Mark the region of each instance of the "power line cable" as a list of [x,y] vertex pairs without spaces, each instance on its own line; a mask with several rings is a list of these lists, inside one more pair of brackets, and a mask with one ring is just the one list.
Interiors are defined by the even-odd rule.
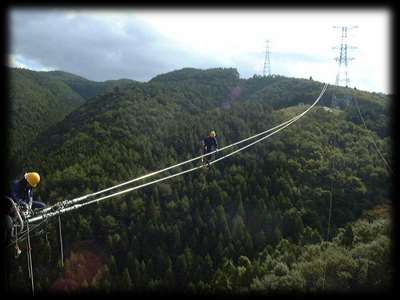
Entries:
[[[81,197],[69,202],[72,204],[68,207],[62,207],[60,209],[36,216],[28,219],[28,222],[32,223],[37,221],[59,215],[69,211],[71,211],[93,203],[99,202],[106,199],[127,193],[165,180],[191,172],[204,167],[204,165],[200,165],[184,171],[174,174],[133,187],[108,195],[79,204],[77,202],[82,200]],[[249,147],[258,143],[282,130],[298,120],[302,117],[311,109],[315,106],[324,94],[329,84],[325,84],[319,96],[309,108],[302,113],[287,121],[273,128],[279,128],[267,135],[253,142],[230,153],[209,163],[210,165],[215,163],[232,155],[239,152],[244,150]],[[203,155],[196,158],[186,161],[159,171],[154,172],[140,177],[138,178],[144,178],[151,174],[156,174],[167,169],[171,169],[180,165],[185,164],[196,159],[199,159],[207,155]],[[249,140],[255,137],[253,136],[238,142],[225,147],[223,148],[226,149],[232,145],[241,143],[245,140]],[[214,152],[208,153],[209,155],[218,151],[212,151]],[[273,130],[271,129],[263,132],[263,133]],[[255,135],[258,136],[262,133]],[[133,179],[136,181],[137,179]],[[110,190],[110,188],[106,190]]]
[[285,125],[299,117],[300,116],[296,116],[274,127],[244,139],[208,153],[185,161],[165,168],[130,180],[113,186],[93,193],[87,194],[83,196],[68,200],[66,200],[44,209],[39,213],[42,214],[55,209],[62,208],[69,205],[80,202],[94,196],[105,193],[140,180],[142,180],[159,174],[178,167],[200,159],[207,156],[211,155],[217,152],[220,152],[250,140],[277,129]]

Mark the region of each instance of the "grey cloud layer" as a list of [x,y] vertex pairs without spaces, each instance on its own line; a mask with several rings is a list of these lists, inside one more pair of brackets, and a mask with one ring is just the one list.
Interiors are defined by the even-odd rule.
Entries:
[[89,15],[78,14],[70,19],[64,12],[56,11],[45,12],[25,11],[13,11],[10,16],[11,34],[10,46],[11,54],[37,62],[45,67],[58,69],[77,74],[92,80],[103,80],[123,78],[129,78],[137,80],[148,80],[158,74],[187,66],[206,67],[217,63],[208,59],[190,54],[183,50],[177,48],[162,36],[151,30],[144,24],[133,17],[120,28],[107,19],[94,18]]

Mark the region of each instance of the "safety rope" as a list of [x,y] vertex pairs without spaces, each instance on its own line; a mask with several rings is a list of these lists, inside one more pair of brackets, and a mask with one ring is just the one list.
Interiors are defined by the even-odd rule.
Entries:
[[329,241],[330,235],[330,229],[331,219],[332,209],[333,193],[333,183],[331,183],[331,189],[330,198],[329,211],[328,220],[327,237],[327,241]]
[[27,251],[26,252],[27,256],[28,272],[28,277],[30,280],[31,276],[30,260],[29,253],[29,244],[27,239],[26,244]]
[[61,266],[62,268],[64,266],[64,262],[63,245],[62,233],[61,226],[61,217],[62,216],[58,215],[59,234],[60,245],[61,259]]
[[[31,223],[41,220],[62,214],[66,212],[74,210],[85,206],[93,203],[97,203],[103,200],[113,197],[128,193],[153,184],[178,176],[191,172],[201,168],[205,167],[205,165],[200,165],[187,170],[183,171],[155,180],[133,187],[108,195],[79,204],[77,203],[78,197],[73,201],[69,201],[73,204],[68,207],[63,207],[56,211],[50,211],[49,213],[38,215],[27,220]],[[226,155],[211,162],[210,161],[210,165],[215,163],[232,155],[239,152],[244,150],[249,147],[273,135],[294,123],[306,114],[310,110],[315,106],[324,94],[329,84],[325,84],[320,94],[313,104],[306,110],[302,113],[287,121],[279,125],[274,127],[276,130],[269,134],[259,139]],[[203,155],[198,157],[176,165],[167,168],[156,172],[150,173],[152,174],[156,174],[161,172],[187,163],[194,160],[201,158],[207,155]],[[143,176],[138,178],[143,178],[150,176],[150,174]],[[235,144],[233,144],[223,148],[225,149]],[[251,137],[244,140],[249,140],[255,137]],[[209,155],[218,151],[216,151],[206,154]],[[140,179],[137,178],[131,181],[132,182]],[[236,143],[234,143],[238,144],[244,141],[243,140]],[[107,189],[108,190],[114,189],[114,187]],[[273,129],[269,129],[268,132],[272,130]],[[80,197],[81,199],[84,197]],[[218,150],[221,151],[222,149]]]
[[34,296],[34,281],[32,261],[31,248],[30,238],[29,229],[29,222],[27,222],[27,234],[28,252],[27,250],[28,256],[28,268],[31,281],[32,296],[33,294]]
[[18,258],[21,253],[21,251],[18,244],[18,229],[17,227],[13,227],[15,228],[15,256],[13,257]]
[[[33,225],[32,228],[29,229],[30,234],[31,233],[37,229],[41,227],[41,225],[47,221],[46,219],[43,219],[40,223],[36,224]],[[18,237],[18,241],[22,242],[23,241],[27,238],[27,230],[26,230],[22,232]],[[8,243],[8,247],[11,247],[17,240],[13,240],[9,245]]]
[[[328,219],[327,232],[327,236],[326,240],[329,241],[330,235],[330,231],[331,219],[332,211],[333,193],[333,186],[334,178],[332,177],[330,189],[330,199],[329,210]],[[334,175],[334,162],[333,153],[332,151],[331,162],[331,170]],[[335,141],[333,138],[332,149],[333,151],[335,148]]]
[[46,244],[48,252],[49,252],[48,257],[48,262],[50,263],[52,260],[52,250],[50,242],[48,238],[48,234],[49,234],[46,230],[45,236]]
[[10,202],[11,200],[12,206],[13,204],[13,209],[20,224],[21,228],[20,230],[23,231],[24,225],[24,223],[21,216],[20,211],[16,204],[10,197],[5,197],[8,198]]

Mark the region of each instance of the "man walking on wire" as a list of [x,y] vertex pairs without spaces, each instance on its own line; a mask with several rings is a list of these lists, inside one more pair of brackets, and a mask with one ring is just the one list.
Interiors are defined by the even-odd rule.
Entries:
[[[218,149],[218,143],[216,138],[216,134],[214,130],[212,130],[209,134],[203,141],[203,155],[204,155]],[[214,155],[209,155],[202,158],[202,163],[204,163],[208,165],[206,166],[210,166],[210,162],[214,159],[210,156],[216,156]]]

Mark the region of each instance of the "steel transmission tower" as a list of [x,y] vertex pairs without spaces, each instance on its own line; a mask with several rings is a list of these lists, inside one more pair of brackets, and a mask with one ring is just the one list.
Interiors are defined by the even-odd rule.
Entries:
[[[339,56],[334,58],[338,63],[338,71],[336,76],[336,80],[335,85],[339,86],[341,82],[345,81],[345,86],[348,87],[350,83],[350,80],[348,72],[348,62],[354,59],[354,57],[348,57],[348,49],[356,49],[356,47],[350,46],[348,44],[348,32],[353,29],[359,26],[334,26],[333,28],[341,30],[341,41],[339,47],[333,47],[333,49],[339,49]],[[344,79],[343,77],[344,74]]]
[[267,76],[271,76],[271,70],[270,59],[270,55],[269,40],[267,40],[266,43],[266,48],[264,64],[263,74],[264,78],[267,74]]

